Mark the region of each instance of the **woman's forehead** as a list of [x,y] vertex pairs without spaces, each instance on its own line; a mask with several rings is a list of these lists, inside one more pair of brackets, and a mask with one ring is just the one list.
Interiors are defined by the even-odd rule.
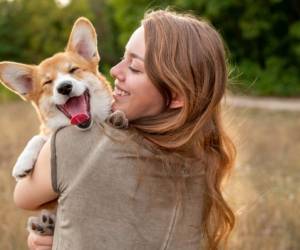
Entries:
[[145,53],[145,45],[144,34],[144,30],[143,26],[141,26],[137,29],[136,29],[130,38],[126,46],[126,51],[128,54],[135,55],[134,57],[143,60]]

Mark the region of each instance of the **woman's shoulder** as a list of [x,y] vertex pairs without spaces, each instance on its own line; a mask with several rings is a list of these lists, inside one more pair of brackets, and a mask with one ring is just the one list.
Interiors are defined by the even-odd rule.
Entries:
[[102,122],[98,123],[94,122],[90,128],[86,129],[81,129],[75,126],[68,126],[61,128],[55,132],[52,138],[52,143],[61,148],[72,148],[76,150],[76,148],[96,146],[99,145],[103,147],[112,149],[117,148],[127,148],[127,149],[138,146],[142,147],[136,139],[136,134],[133,130],[129,129],[122,129],[113,127],[112,125],[106,122]]
[[171,171],[174,175],[186,175],[188,176],[203,175],[203,165],[199,159],[190,158],[175,152],[167,152],[163,150],[143,137],[139,132],[132,128],[122,129],[113,127],[111,124],[104,122],[100,123],[96,123],[88,129],[83,130],[73,126],[68,126],[63,128],[56,132],[52,140],[52,150],[58,151],[65,156],[70,154],[81,158],[81,156],[96,151],[98,155],[111,157],[116,156],[123,158],[138,158],[143,159],[144,163],[154,165],[161,171],[161,167],[162,165],[167,172]]
[[72,141],[80,139],[83,141],[88,141],[94,138],[104,137],[108,137],[112,139],[120,137],[120,138],[124,138],[129,136],[129,131],[128,131],[124,129],[120,129],[116,128],[109,124],[105,122],[93,122],[93,124],[88,128],[83,129],[76,126],[66,126],[59,129],[54,133],[53,137],[63,139],[63,141]]

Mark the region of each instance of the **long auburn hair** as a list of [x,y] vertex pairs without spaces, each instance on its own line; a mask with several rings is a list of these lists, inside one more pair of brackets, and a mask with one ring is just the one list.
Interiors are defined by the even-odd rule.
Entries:
[[[234,145],[223,129],[221,118],[221,108],[220,101],[224,95],[228,78],[224,45],[222,39],[216,30],[207,22],[188,14],[181,14],[167,10],[159,10],[146,13],[142,23],[145,33],[145,43],[146,47],[145,60],[145,69],[148,76],[164,98],[167,108],[159,115],[133,121],[131,125],[139,131],[144,137],[166,150],[189,153],[205,162],[205,179],[206,191],[203,212],[203,224],[202,233],[206,240],[208,249],[219,249],[222,241],[226,242],[230,232],[233,228],[235,220],[234,214],[224,199],[221,188],[222,181],[229,172],[233,166],[236,153]],[[183,108],[173,109],[168,108],[174,94],[183,98]]]

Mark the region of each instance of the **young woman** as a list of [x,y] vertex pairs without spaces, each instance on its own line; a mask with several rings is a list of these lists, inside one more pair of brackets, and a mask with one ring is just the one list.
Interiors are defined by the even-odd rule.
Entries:
[[[59,202],[54,240],[54,249],[143,249],[147,250],[160,249],[182,250],[217,249],[225,242],[234,224],[234,215],[223,197],[221,190],[222,181],[233,165],[235,154],[235,148],[223,129],[220,111],[220,102],[224,94],[227,82],[227,72],[224,47],[221,37],[211,25],[195,17],[162,10],[147,13],[140,26],[128,40],[123,60],[111,69],[111,74],[115,79],[114,102],[111,109],[124,111],[130,123],[129,129],[116,129],[106,124],[95,124],[91,130],[83,132],[71,127],[60,130],[42,149],[33,174],[18,183],[15,192],[15,200],[20,207],[32,209],[59,196]],[[27,242],[31,249],[51,249],[52,237],[40,237],[30,234]]]

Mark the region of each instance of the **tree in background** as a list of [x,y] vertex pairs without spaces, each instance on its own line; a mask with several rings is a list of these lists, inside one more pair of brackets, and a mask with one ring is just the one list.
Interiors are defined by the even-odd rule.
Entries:
[[[300,64],[300,2],[297,0],[265,0],[261,1],[239,0],[212,0],[208,1],[204,0],[190,1],[177,0],[176,3],[184,8],[192,9],[208,18],[221,32],[227,43],[231,53],[231,61],[238,66],[238,74],[240,74],[240,80],[243,84],[240,86],[239,91],[243,86],[245,92],[258,95],[280,95],[287,96],[300,95],[300,76],[299,72]],[[246,92],[247,85],[250,86]]]
[[292,96],[300,96],[300,0],[263,0],[259,1],[245,0],[175,0],[163,1],[163,5],[157,1],[150,1],[107,0],[114,11],[114,17],[122,34],[118,44],[123,45],[132,31],[138,24],[137,22],[148,8],[160,6],[164,7],[169,5],[173,6],[175,10],[192,10],[192,13],[208,19],[221,33],[228,46],[230,53],[230,62],[233,67],[235,81],[240,83],[233,87],[233,91],[238,91],[246,94],[265,95]]
[[56,52],[63,50],[66,45],[70,30],[75,19],[79,16],[86,16],[92,19],[94,18],[88,4],[83,0],[72,1],[71,4],[64,8],[60,7],[53,1],[27,0],[1,1],[0,2],[0,60],[11,60],[29,63],[38,63],[46,57],[51,55]]
[[39,0],[0,0],[0,60],[11,60],[29,63],[38,63],[43,59],[64,48],[73,22],[80,16],[86,16],[93,21],[99,36],[99,48],[101,56],[100,68],[108,75],[109,68],[117,62],[123,53],[124,47],[130,35],[138,25],[146,10],[153,8],[163,8],[170,6],[179,11],[188,11],[211,21],[224,37],[230,52],[230,62],[234,72],[233,77],[238,84],[233,85],[233,90],[241,93],[259,95],[300,96],[300,0],[262,0],[258,1],[246,0],[167,0],[163,1],[155,0],[150,1],[144,0],[74,0],[64,7],[59,7],[54,0],[43,1]]
[[[7,60],[33,64],[37,64],[43,59],[59,51],[63,50],[67,43],[67,40],[73,24],[77,17],[81,16],[85,16],[93,20],[94,17],[89,4],[84,0],[79,0],[73,1],[68,5],[63,8],[54,1],[26,0],[18,0],[10,1],[0,0],[0,61]],[[7,95],[12,96],[0,84],[0,99],[6,99]]]

